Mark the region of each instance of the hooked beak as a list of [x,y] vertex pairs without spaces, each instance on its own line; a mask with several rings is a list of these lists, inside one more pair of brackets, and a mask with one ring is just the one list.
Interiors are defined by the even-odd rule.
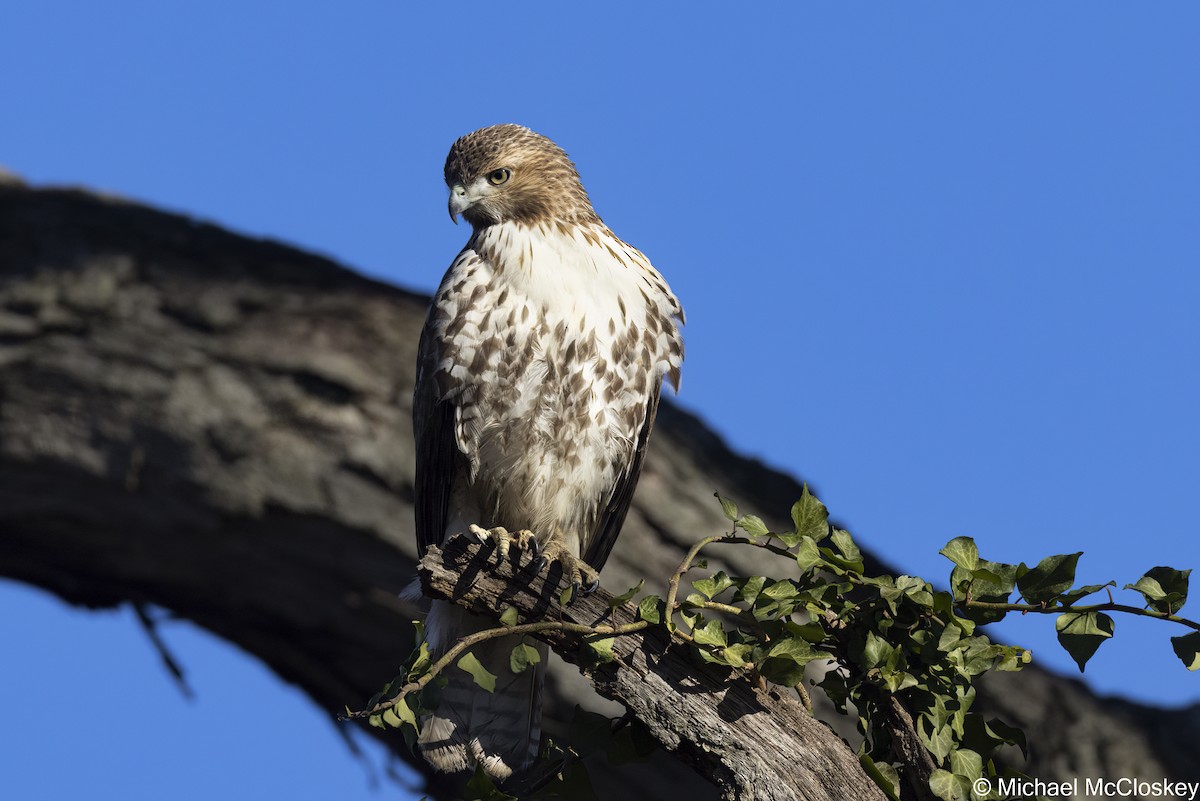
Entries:
[[470,207],[471,203],[467,196],[466,188],[460,183],[454,183],[450,189],[450,193],[448,203],[448,210],[452,220],[455,224],[459,223],[457,217]]

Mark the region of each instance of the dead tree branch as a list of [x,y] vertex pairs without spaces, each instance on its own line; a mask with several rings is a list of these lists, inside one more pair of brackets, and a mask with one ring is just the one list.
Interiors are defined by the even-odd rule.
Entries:
[[[866,777],[851,749],[789,694],[773,687],[764,689],[742,676],[719,670],[691,658],[685,646],[671,639],[662,626],[653,626],[617,637],[613,645],[614,660],[586,673],[598,693],[627,707],[666,748],[718,785],[724,798],[769,801],[804,799],[885,798],[882,792]],[[443,550],[431,548],[418,567],[425,594],[453,601],[477,614],[497,618],[508,605],[517,608],[523,623],[546,618],[572,625],[536,634],[564,659],[577,665],[581,660],[580,647],[586,636],[574,626],[623,626],[636,622],[636,608],[630,603],[610,609],[611,594],[602,589],[565,609],[556,603],[557,591],[526,567],[496,559],[493,549],[460,536],[447,542]]]

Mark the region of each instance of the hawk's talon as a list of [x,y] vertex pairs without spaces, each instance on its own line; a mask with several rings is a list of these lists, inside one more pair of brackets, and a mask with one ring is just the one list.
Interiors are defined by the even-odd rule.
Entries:
[[582,594],[591,594],[599,584],[598,574],[593,568],[572,552],[560,537],[552,537],[543,547],[539,555],[536,570],[540,573],[550,562],[558,562],[562,568],[562,577],[569,582],[569,593],[566,605],[573,604]]
[[532,552],[536,555],[539,551],[537,544],[536,536],[529,530],[522,530],[512,533],[502,527],[496,527],[489,530],[473,524],[469,528],[469,533],[473,536],[482,544],[493,543],[499,559],[502,561],[509,558],[511,549],[514,544],[519,550],[527,550]]
[[491,535],[489,531],[475,524],[471,524],[468,528],[468,533],[472,535],[480,544],[486,544],[490,538]]

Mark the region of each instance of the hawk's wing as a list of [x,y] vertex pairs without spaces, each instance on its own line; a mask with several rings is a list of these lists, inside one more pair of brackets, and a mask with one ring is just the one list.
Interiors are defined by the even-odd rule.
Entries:
[[638,481],[657,410],[661,388],[660,384],[654,388],[647,402],[644,421],[638,436],[633,456],[628,466],[619,476],[608,501],[601,512],[597,527],[593,535],[585,545],[581,556],[588,565],[598,571],[603,567],[620,532],[629,509]]
[[414,490],[416,537],[420,555],[431,545],[440,545],[445,535],[448,522],[449,504],[453,483],[462,470],[464,458],[455,440],[455,407],[451,401],[439,400],[435,375],[437,353],[427,326],[421,336],[417,379],[414,394],[413,416],[417,466]]

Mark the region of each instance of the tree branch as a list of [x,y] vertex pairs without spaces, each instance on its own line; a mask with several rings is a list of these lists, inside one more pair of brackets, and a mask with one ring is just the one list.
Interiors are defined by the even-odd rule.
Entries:
[[[671,639],[664,626],[651,626],[616,637],[613,648],[615,659],[585,673],[599,694],[624,704],[666,748],[718,785],[724,798],[769,801],[804,799],[885,798],[877,786],[865,775],[850,748],[779,687],[761,688],[744,678],[692,659],[685,646]],[[629,603],[610,609],[611,594],[602,589],[564,609],[556,603],[557,589],[527,567],[510,560],[497,561],[493,548],[455,536],[440,549],[431,548],[418,566],[422,587],[428,596],[449,600],[477,614],[497,619],[506,606],[516,607],[523,623],[548,619],[568,624],[538,631],[536,635],[567,661],[576,664],[589,661],[581,647],[586,632],[599,625],[623,627],[637,622],[636,608]]]

